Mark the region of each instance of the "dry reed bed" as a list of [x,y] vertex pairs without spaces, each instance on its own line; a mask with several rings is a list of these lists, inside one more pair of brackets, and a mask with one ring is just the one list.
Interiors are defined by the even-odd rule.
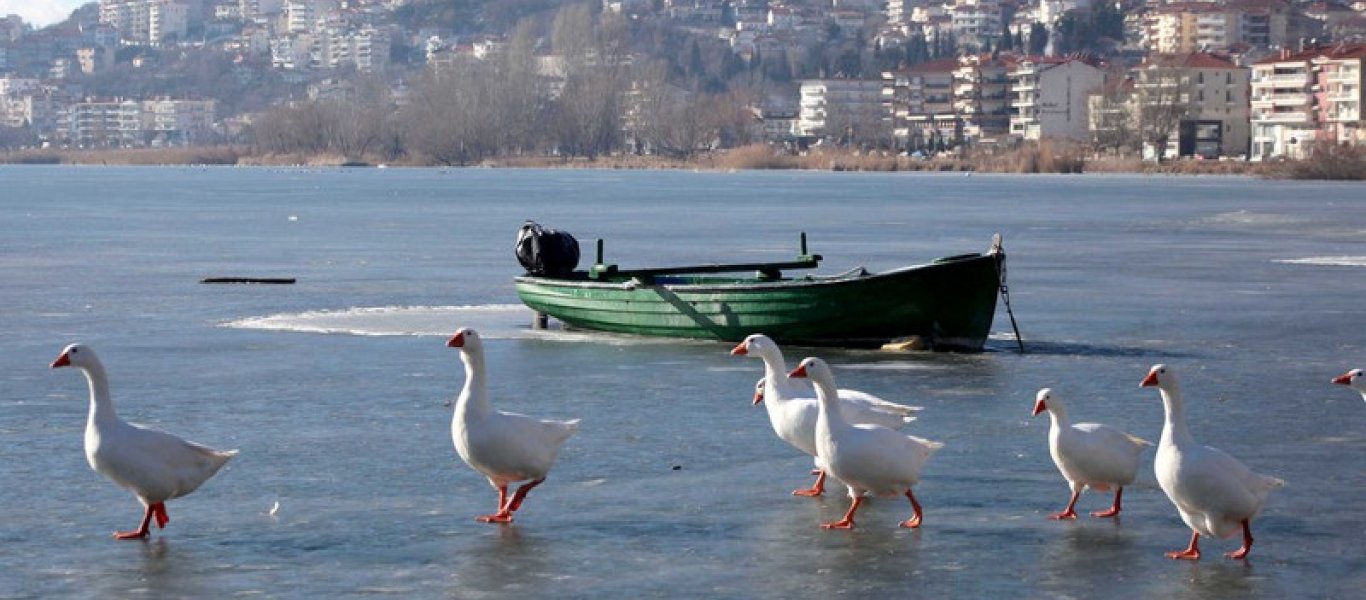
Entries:
[[[975,152],[966,156],[919,159],[877,151],[864,153],[837,148],[815,148],[796,155],[766,144],[754,144],[725,151],[706,153],[687,159],[652,156],[617,155],[588,158],[575,157],[527,156],[502,157],[485,161],[480,166],[506,168],[684,169],[705,170],[805,170],[871,172],[977,171],[991,173],[1127,173],[1197,175],[1245,175],[1285,179],[1366,180],[1366,147],[1316,144],[1311,160],[1264,163],[1206,160],[1175,160],[1156,163],[1133,158],[1089,158],[1080,146],[1046,141],[994,152]],[[415,159],[352,161],[337,155],[262,155],[229,146],[161,149],[71,150],[28,150],[0,153],[0,164],[187,165],[328,166],[380,164],[385,162],[397,166],[435,166]]]

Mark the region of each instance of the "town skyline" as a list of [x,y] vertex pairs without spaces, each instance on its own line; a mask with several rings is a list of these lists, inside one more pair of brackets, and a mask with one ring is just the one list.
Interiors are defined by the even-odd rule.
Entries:
[[[77,10],[68,21],[40,30],[0,17],[0,126],[0,145],[86,148],[240,144],[271,152],[407,155],[416,152],[435,162],[464,162],[502,154],[597,155],[622,152],[681,156],[759,142],[790,148],[825,143],[854,148],[935,153],[967,146],[997,146],[1053,138],[1115,152],[1177,157],[1298,158],[1315,140],[1362,144],[1360,20],[1366,5],[1266,0],[1199,2],[1048,0],[951,0],[947,2],[848,0],[521,0],[99,0]],[[1254,70],[1291,54],[1300,57],[1254,77]],[[431,122],[450,123],[449,143],[432,134]]]

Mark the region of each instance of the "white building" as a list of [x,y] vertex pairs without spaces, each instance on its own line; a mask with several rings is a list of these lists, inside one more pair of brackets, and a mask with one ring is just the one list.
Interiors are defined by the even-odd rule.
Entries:
[[141,125],[144,138],[152,145],[191,145],[208,141],[213,132],[215,112],[215,100],[180,100],[163,98],[144,101],[142,105]]
[[850,135],[861,137],[871,134],[873,128],[886,127],[887,110],[882,103],[883,82],[879,80],[834,79],[801,80],[798,118],[794,127],[796,135],[803,137],[842,138]]
[[370,72],[383,69],[388,64],[389,52],[389,38],[385,33],[367,25],[358,30],[348,30],[338,27],[330,27],[319,31],[318,35],[311,38],[310,59],[315,68],[334,69],[346,64],[354,64],[361,72]]
[[1027,57],[1021,60],[1009,74],[1015,112],[1010,119],[1010,132],[1027,140],[1038,140],[1044,138],[1061,138],[1083,141],[1089,138],[1087,111],[1087,96],[1101,87],[1104,80],[1103,72],[1082,60]]
[[154,46],[160,45],[165,39],[172,38],[179,39],[184,37],[188,30],[188,7],[184,4],[173,2],[154,2],[149,4],[148,11],[147,44]]
[[312,3],[308,0],[287,0],[283,7],[283,14],[285,21],[284,29],[287,34],[298,34],[311,32],[316,18]]
[[1296,53],[1284,51],[1253,64],[1251,75],[1251,158],[1261,160],[1280,157],[1304,158],[1315,142],[1366,144],[1366,122],[1363,118],[1362,106],[1366,99],[1366,87],[1363,83],[1366,72],[1366,44],[1340,44],[1329,47],[1312,48]]
[[100,23],[111,26],[118,31],[120,39],[128,43],[144,45],[158,45],[169,36],[183,37],[188,30],[189,8],[187,4],[173,0],[100,0],[99,7]]
[[988,43],[999,39],[1003,32],[1000,6],[998,0],[957,0],[953,5],[951,11],[953,32],[959,44],[975,45],[980,49]]

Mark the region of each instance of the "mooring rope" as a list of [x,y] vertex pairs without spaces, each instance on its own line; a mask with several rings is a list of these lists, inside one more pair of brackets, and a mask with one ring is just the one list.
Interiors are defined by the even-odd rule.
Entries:
[[1009,291],[1007,283],[1007,268],[1005,264],[1005,255],[1000,234],[994,235],[992,250],[997,256],[997,267],[999,278],[999,290],[1007,311],[1020,353],[1025,353],[1025,349],[1011,305]]

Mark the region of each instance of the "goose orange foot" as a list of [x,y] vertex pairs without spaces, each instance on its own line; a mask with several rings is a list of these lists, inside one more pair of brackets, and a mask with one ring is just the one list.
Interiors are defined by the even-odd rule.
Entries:
[[476,518],[476,521],[484,523],[509,523],[513,521],[512,514],[508,512],[501,512],[494,514],[480,516]]
[[1165,556],[1170,559],[1189,560],[1197,560],[1202,556],[1198,547],[1199,533],[1194,531],[1191,540],[1187,549],[1180,551],[1167,552]]
[[157,518],[159,524],[164,523],[161,520],[164,513],[164,507],[161,503],[145,506],[143,518],[138,529],[131,531],[115,531],[114,538],[119,540],[140,539],[148,537],[149,533],[149,525],[154,516]]
[[822,495],[824,490],[824,483],[826,479],[826,475],[824,471],[816,470],[813,472],[818,476],[811,488],[794,490],[791,495],[806,497],[814,497]]

